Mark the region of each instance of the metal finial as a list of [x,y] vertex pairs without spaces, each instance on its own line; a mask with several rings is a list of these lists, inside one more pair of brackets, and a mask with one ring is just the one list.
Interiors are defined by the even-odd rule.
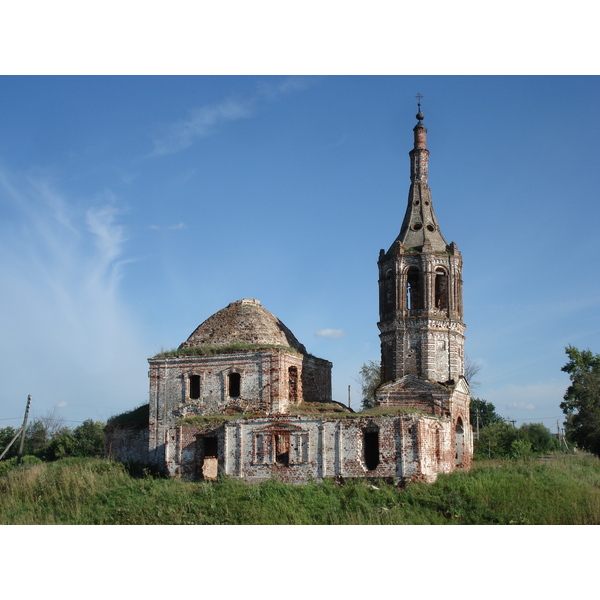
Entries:
[[421,110],[421,100],[423,97],[423,95],[419,93],[415,96],[418,100],[418,113],[415,117],[420,121],[424,120],[424,116]]

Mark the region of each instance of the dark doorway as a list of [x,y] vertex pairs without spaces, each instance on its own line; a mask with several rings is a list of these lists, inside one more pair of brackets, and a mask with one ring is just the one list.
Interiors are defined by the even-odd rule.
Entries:
[[379,431],[376,430],[364,431],[363,441],[365,465],[368,470],[375,470],[379,463]]
[[204,437],[204,458],[214,458],[218,457],[218,441],[217,437]]

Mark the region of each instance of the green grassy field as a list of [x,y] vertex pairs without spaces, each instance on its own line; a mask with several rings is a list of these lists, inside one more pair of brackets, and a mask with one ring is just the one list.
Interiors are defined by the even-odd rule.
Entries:
[[478,461],[470,472],[459,472],[440,476],[435,484],[414,483],[401,490],[380,481],[347,481],[341,485],[330,480],[298,486],[288,485],[274,480],[252,485],[226,478],[216,482],[190,482],[154,477],[132,477],[121,464],[92,459],[68,459],[13,468],[0,476],[0,524],[238,524],[350,524],[600,524],[600,460],[594,457],[558,456],[550,461],[526,460]]

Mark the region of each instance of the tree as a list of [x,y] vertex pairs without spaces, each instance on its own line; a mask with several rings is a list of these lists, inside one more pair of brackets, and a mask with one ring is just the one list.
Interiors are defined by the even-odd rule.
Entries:
[[362,409],[372,408],[375,404],[375,393],[381,382],[381,368],[379,363],[374,361],[369,361],[363,364],[359,372],[358,382],[361,387],[362,399]]
[[[13,427],[10,426],[0,429],[0,455],[1,455],[14,438],[18,430],[15,430]],[[3,458],[5,460],[17,455],[18,447],[18,441],[15,441],[10,448]]]
[[476,427],[478,422],[480,430],[481,429],[489,425],[503,421],[502,417],[497,414],[495,410],[495,406],[492,403],[482,399],[476,398],[472,398],[470,404],[470,421],[472,426]]
[[[518,430],[511,425],[501,420],[484,427],[480,432],[479,439],[475,441],[475,445],[474,450],[476,455],[481,458],[501,458],[511,456],[516,448],[512,448],[513,442],[519,439]],[[518,449],[522,452],[522,447]]]
[[571,383],[564,396],[564,401],[559,405],[567,417],[566,428],[567,438],[583,449],[600,456],[600,355],[592,353],[589,349],[582,351],[572,346],[568,346],[565,350],[569,360],[561,370],[569,374]]
[[479,386],[479,382],[474,380],[474,378],[482,367],[469,357],[466,357],[464,367],[464,376],[470,388],[473,389]]
[[102,457],[104,454],[104,434],[105,424],[101,422],[96,422],[91,419],[87,419],[74,429],[73,434],[75,441],[74,454],[78,456],[95,457]]
[[549,429],[541,423],[528,423],[520,426],[519,431],[518,429],[520,439],[529,443],[533,454],[540,454],[559,449],[558,441],[553,436]]

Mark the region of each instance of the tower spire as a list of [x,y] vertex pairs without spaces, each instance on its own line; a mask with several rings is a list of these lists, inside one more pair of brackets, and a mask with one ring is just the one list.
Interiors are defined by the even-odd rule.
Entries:
[[421,248],[426,244],[430,245],[432,250],[442,252],[446,251],[447,244],[441,233],[434,211],[428,181],[428,171],[429,151],[426,146],[427,129],[423,123],[424,115],[421,109],[421,100],[423,96],[419,93],[416,97],[418,101],[418,112],[416,116],[418,122],[413,129],[414,135],[414,148],[409,152],[410,160],[410,177],[411,183],[409,191],[408,202],[400,233],[396,241],[402,243],[404,247]]

